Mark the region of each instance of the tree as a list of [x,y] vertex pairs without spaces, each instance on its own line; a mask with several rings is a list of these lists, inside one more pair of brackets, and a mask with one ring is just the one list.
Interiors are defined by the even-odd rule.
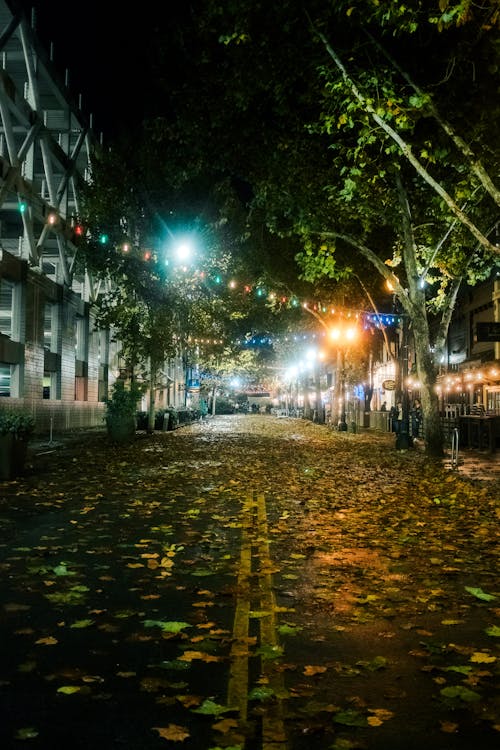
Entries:
[[[241,274],[248,273],[249,262],[245,262],[245,252],[235,252],[245,241],[227,228],[227,222],[219,222],[206,196],[204,184],[175,185],[175,177],[158,187],[159,173],[149,166],[147,149],[132,156],[118,147],[96,157],[92,182],[85,195],[81,218],[87,230],[79,248],[78,263],[92,270],[98,282],[93,298],[94,315],[97,327],[112,330],[121,344],[121,354],[133,378],[140,376],[149,383],[149,405],[148,430],[154,431],[155,413],[154,394],[158,375],[166,359],[181,355],[185,364],[213,370],[211,378],[219,379],[223,360],[223,370],[228,373],[246,367],[250,367],[251,353],[241,351],[235,343],[244,339],[250,330],[261,330],[273,317],[272,307],[255,294],[255,278],[251,287],[241,283]],[[187,234],[198,243],[198,258],[180,263],[175,259],[180,239]],[[206,355],[197,341],[220,342],[218,356]],[[240,283],[232,282],[236,273]]]
[[[277,6],[259,2],[201,3],[186,60],[192,75],[206,81],[205,94],[194,101],[187,85],[171,92],[177,115],[176,123],[155,121],[151,129],[155,145],[164,144],[169,166],[174,148],[184,161],[187,179],[204,172],[218,185],[236,177],[250,188],[245,205],[250,233],[257,210],[270,231],[282,237],[302,237],[304,250],[298,255],[303,277],[311,281],[324,278],[339,282],[352,270],[367,274],[352,252],[368,262],[385,279],[391,281],[405,313],[412,319],[422,391],[427,451],[441,455],[442,445],[434,387],[439,349],[442,345],[460,284],[465,278],[470,284],[490,273],[499,251],[491,240],[491,230],[498,218],[498,192],[491,176],[498,172],[499,154],[491,124],[498,114],[493,68],[497,27],[496,3],[490,1],[480,8],[468,3],[440,2],[440,12],[426,12],[421,3],[372,2],[310,3],[308,24],[301,3],[290,0]],[[490,174],[483,165],[492,164]]]

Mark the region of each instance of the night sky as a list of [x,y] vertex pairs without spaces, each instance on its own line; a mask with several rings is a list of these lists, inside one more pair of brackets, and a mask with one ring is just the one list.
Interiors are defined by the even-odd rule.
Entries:
[[[154,52],[154,34],[159,33],[168,40],[169,26],[175,27],[177,20],[174,3],[144,1],[129,7],[124,3],[119,5],[96,0],[88,0],[77,5],[64,0],[21,0],[20,4],[30,17],[31,7],[35,7],[37,35],[48,52],[52,41],[54,48],[53,61],[63,78],[68,68],[70,90],[76,99],[82,94],[82,108],[87,115],[92,112],[94,129],[97,133],[104,132],[105,139],[112,138],[121,131],[125,131],[141,122],[142,116],[151,110],[155,91],[152,57]],[[172,68],[171,74],[179,73]]]

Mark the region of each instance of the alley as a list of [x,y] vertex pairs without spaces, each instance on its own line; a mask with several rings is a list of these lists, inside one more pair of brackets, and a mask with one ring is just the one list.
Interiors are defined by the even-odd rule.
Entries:
[[451,472],[419,451],[395,452],[391,435],[335,433],[307,421],[260,415],[219,416],[172,432],[138,433],[132,446],[114,447],[102,431],[53,451],[34,452],[25,478],[0,484],[1,648],[0,686],[2,748],[97,748],[215,750],[395,749],[464,750],[473,743],[485,750],[497,747],[500,729],[499,653],[500,621],[500,585],[498,575],[499,482],[486,482]]

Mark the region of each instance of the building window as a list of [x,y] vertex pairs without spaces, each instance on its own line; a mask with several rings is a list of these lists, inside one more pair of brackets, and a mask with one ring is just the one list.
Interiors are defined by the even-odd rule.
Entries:
[[60,399],[60,391],[59,384],[60,376],[57,371],[45,371],[43,378],[43,399]]
[[88,398],[88,378],[84,376],[75,376],[75,393],[74,397],[76,401],[86,401]]
[[51,352],[57,352],[58,348],[57,344],[58,340],[58,318],[59,308],[57,304],[50,303],[46,303],[44,309],[44,319],[43,342],[44,349]]
[[0,397],[19,397],[20,393],[20,365],[0,362]]
[[11,364],[0,363],[0,397],[10,397],[11,393]]
[[75,356],[77,360],[83,361],[87,361],[87,349],[86,326],[85,318],[77,316],[75,320]]
[[14,290],[15,284],[5,279],[0,279],[0,332],[10,338],[14,338]]

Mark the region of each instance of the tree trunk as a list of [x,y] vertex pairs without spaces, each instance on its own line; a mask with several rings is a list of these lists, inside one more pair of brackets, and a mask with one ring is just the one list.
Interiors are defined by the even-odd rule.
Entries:
[[156,365],[151,357],[149,362],[150,370],[150,387],[149,392],[148,415],[148,421],[147,430],[148,434],[153,434],[155,429],[155,397],[156,375]]
[[320,366],[316,365],[315,370],[315,399],[316,421],[320,424],[324,424],[324,412],[321,394],[321,389],[320,372],[319,367]]
[[303,412],[303,417],[306,419],[312,419],[312,413],[311,406],[309,398],[309,387],[308,376],[306,375],[303,379],[303,401],[304,405]]
[[414,339],[416,354],[416,361],[418,378],[420,382],[420,389],[423,420],[423,427],[426,449],[426,453],[432,456],[439,457],[444,456],[442,426],[439,411],[439,401],[436,389],[437,371],[430,348],[427,326],[423,326],[418,316],[413,317]]

